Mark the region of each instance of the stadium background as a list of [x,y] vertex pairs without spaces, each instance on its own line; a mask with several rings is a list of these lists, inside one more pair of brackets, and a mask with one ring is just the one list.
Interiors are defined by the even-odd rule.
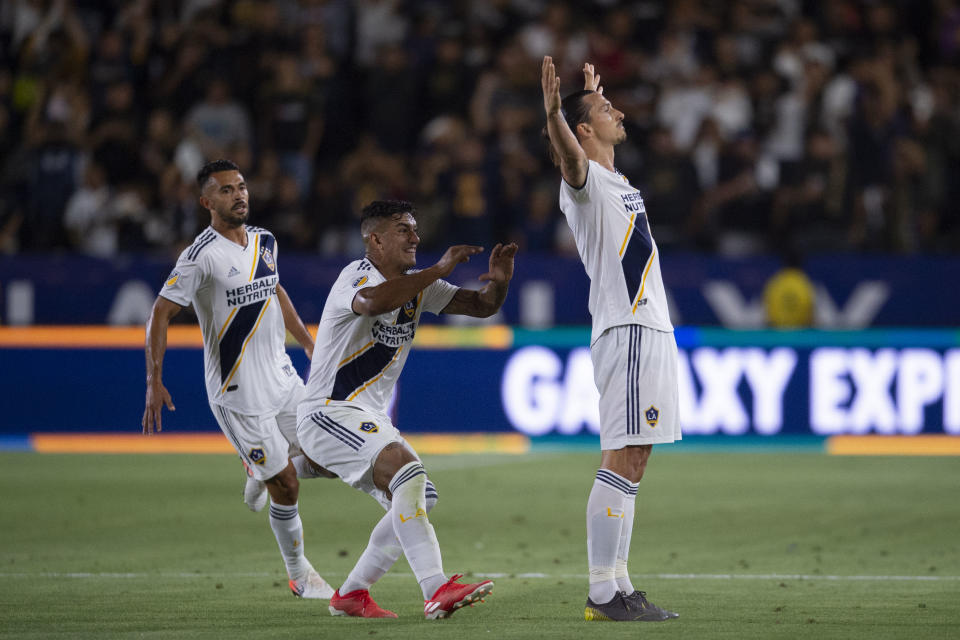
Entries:
[[[0,637],[367,638],[381,631],[396,639],[636,637],[636,628],[581,622],[587,576],[582,510],[597,462],[586,281],[557,205],[558,178],[542,147],[539,66],[544,53],[558,61],[565,93],[579,87],[582,62],[595,62],[612,102],[627,113],[628,141],[617,149],[617,165],[642,192],[658,242],[681,354],[684,441],[657,450],[642,484],[630,563],[635,582],[682,619],[641,630],[651,638],[954,638],[960,625],[959,458],[960,433],[960,229],[956,204],[960,173],[960,4],[955,0],[424,0],[1,0],[0,5],[0,622]],[[508,301],[490,325],[421,325],[396,401],[398,423],[421,454],[443,500],[432,514],[448,569],[497,581],[491,600],[436,627],[424,622],[414,579],[402,560],[374,589],[377,601],[401,614],[388,628],[328,615],[324,606],[290,597],[269,527],[241,504],[242,469],[211,418],[204,394],[198,329],[187,312],[171,330],[164,377],[176,403],[159,438],[139,435],[144,393],[143,321],[178,253],[206,223],[192,181],[204,158],[236,159],[251,185],[251,221],[278,234],[281,278],[307,323],[316,324],[332,278],[361,250],[355,224],[361,205],[374,198],[405,198],[417,203],[424,263],[450,243],[515,240],[522,247]],[[308,556],[333,584],[348,575],[380,508],[338,481],[305,481],[300,504]],[[474,287],[483,260],[457,268],[455,283]],[[295,364],[305,373],[306,356],[290,344]]]
[[[276,232],[283,281],[306,322],[317,323],[327,288],[344,262],[362,251],[355,225],[361,205],[375,198],[403,198],[417,203],[423,264],[453,243],[517,242],[521,247],[514,284],[504,310],[487,325],[423,329],[395,406],[400,427],[406,431],[520,433],[535,437],[590,436],[596,429],[587,344],[586,280],[557,204],[557,176],[543,149],[539,60],[553,54],[568,92],[579,86],[582,61],[595,62],[607,95],[625,113],[629,139],[617,151],[617,165],[642,192],[663,257],[663,269],[682,353],[683,422],[688,435],[960,434],[960,304],[951,290],[960,273],[960,216],[955,204],[960,177],[960,9],[955,2],[882,2],[774,0],[568,3],[538,1],[416,2],[360,0],[120,2],[77,0],[17,0],[0,6],[0,318],[0,351],[6,400],[0,427],[8,447],[32,447],[31,432],[136,432],[142,407],[142,333],[110,327],[141,327],[160,283],[178,254],[208,222],[197,204],[193,178],[205,158],[230,157],[240,164],[251,186],[252,221]],[[165,377],[179,409],[166,420],[169,432],[216,431],[203,395],[197,333],[185,335],[168,353]],[[472,264],[454,273],[455,283],[474,287],[483,264]],[[956,448],[951,439],[940,439],[933,451]],[[302,372],[307,360],[290,348]]]

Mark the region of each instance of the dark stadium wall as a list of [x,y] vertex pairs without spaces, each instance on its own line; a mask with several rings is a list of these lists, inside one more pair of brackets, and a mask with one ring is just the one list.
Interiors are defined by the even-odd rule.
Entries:
[[[66,325],[85,324],[142,325],[161,283],[173,266],[168,259],[129,256],[108,260],[66,255],[0,256],[0,324]],[[960,259],[946,256],[918,256],[914,257],[838,255],[809,258],[804,267],[816,291],[816,325],[821,328],[900,327],[918,326],[937,327],[960,326],[960,298],[945,292],[943,284],[960,281]],[[771,257],[735,259],[689,254],[670,254],[661,260],[674,324],[751,329],[764,327],[763,291],[766,284],[782,265]],[[497,321],[509,324],[541,327],[590,324],[587,303],[589,282],[578,259],[520,254],[510,294]],[[307,323],[318,322],[327,293],[345,260],[287,253],[280,262],[281,281]],[[486,270],[486,260],[481,256],[453,272],[453,283],[470,287],[480,286],[476,278]],[[440,256],[420,255],[419,264],[429,264]],[[432,316],[424,316],[424,322],[435,322]]]

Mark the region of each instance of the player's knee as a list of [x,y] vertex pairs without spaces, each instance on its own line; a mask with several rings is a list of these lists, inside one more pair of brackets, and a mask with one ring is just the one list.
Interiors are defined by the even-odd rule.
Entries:
[[279,504],[293,504],[297,502],[298,498],[300,483],[295,469],[290,463],[288,466],[278,474],[266,481],[267,489],[273,501]]
[[629,472],[627,476],[630,481],[635,483],[640,482],[644,474],[647,461],[646,455],[642,457],[635,457],[629,461],[629,467],[628,465]]
[[373,475],[374,484],[379,489],[389,492],[389,487],[397,475],[409,464],[418,461],[409,449],[397,441],[386,446],[378,455],[374,464]]
[[391,500],[394,506],[399,508],[404,513],[411,511],[418,512],[427,510],[426,499],[426,487],[428,483],[422,464],[419,460],[413,460],[399,469],[390,481],[388,489],[391,495]]
[[616,450],[607,450],[603,452],[601,466],[612,471],[634,483],[641,482],[652,447],[648,445],[640,445],[638,446],[629,446]]

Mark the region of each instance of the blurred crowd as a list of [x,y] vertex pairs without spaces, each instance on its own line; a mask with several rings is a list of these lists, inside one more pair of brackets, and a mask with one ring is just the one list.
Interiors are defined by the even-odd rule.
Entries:
[[580,0],[2,0],[0,9],[0,253],[71,250],[93,255],[180,250],[209,221],[196,202],[195,173],[206,160],[226,157],[240,164],[250,186],[252,222],[272,229],[285,250],[338,254],[360,251],[356,219],[363,204],[377,198],[401,198],[416,202],[423,249],[437,249],[448,243],[517,241],[525,251],[568,253],[574,250],[557,204],[559,179],[543,147],[540,62],[546,53],[556,59],[564,95],[582,87],[581,65],[594,62],[609,100],[626,114],[627,141],[617,149],[617,166],[643,193],[655,235],[662,246],[739,255],[777,251],[952,251],[960,247],[960,94],[960,3],[956,0]]

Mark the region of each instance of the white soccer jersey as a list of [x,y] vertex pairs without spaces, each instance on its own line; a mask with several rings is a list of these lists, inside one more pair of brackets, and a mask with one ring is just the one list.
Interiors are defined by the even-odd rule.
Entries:
[[161,296],[182,306],[193,303],[203,335],[205,376],[209,401],[247,415],[273,415],[299,378],[285,350],[286,331],[277,294],[278,277],[276,240],[270,232],[262,228],[246,226],[247,247],[240,246],[209,227],[183,252],[160,292]]
[[358,290],[381,284],[386,279],[368,259],[353,261],[343,270],[328,294],[318,329],[307,387],[307,397],[298,412],[301,417],[333,401],[349,402],[378,413],[387,414],[392,391],[407,359],[421,314],[424,310],[438,315],[450,301],[459,288],[443,280],[435,281],[398,309],[373,317],[356,314],[351,307]]
[[577,248],[591,282],[588,307],[592,317],[591,345],[608,327],[637,324],[664,331],[672,331],[656,245],[651,232],[641,195],[622,174],[609,171],[595,161],[589,160],[585,185],[577,190],[562,180],[560,192],[560,206],[574,235]]

